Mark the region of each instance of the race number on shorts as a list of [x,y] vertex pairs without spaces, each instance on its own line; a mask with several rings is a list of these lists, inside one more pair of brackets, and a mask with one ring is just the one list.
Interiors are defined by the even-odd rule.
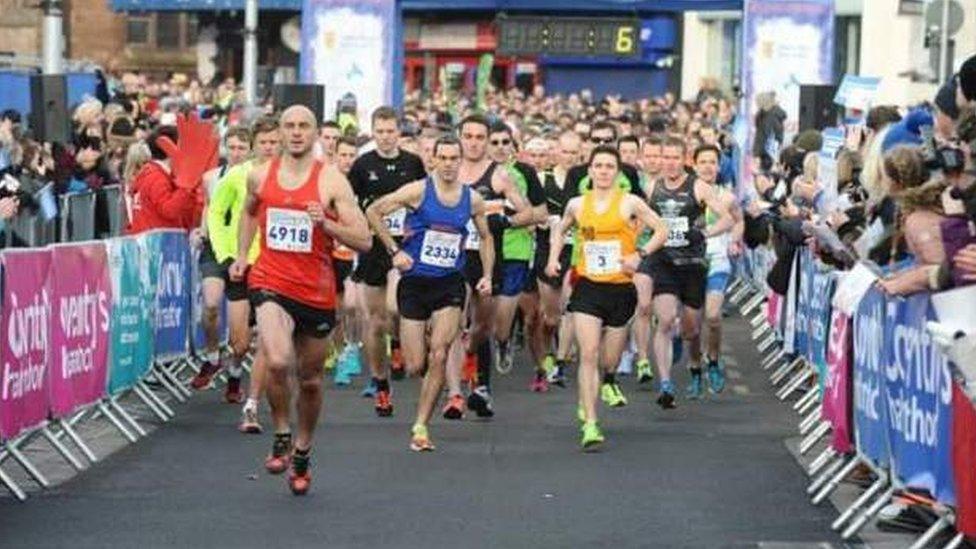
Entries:
[[680,216],[678,217],[670,217],[664,218],[668,225],[668,236],[665,245],[667,247],[683,247],[690,244],[687,238],[689,227],[689,221],[687,216]]
[[590,241],[585,243],[583,249],[586,266],[586,274],[596,276],[618,274],[621,270],[621,264],[622,254],[620,241],[615,240],[611,241]]
[[298,210],[275,208],[268,208],[266,222],[266,242],[269,249],[288,252],[307,253],[311,252],[312,246],[312,234],[313,224],[310,216],[306,212]]
[[404,231],[406,211],[406,208],[401,208],[384,217],[384,221],[388,230],[393,237],[400,237],[404,235]]
[[479,250],[481,241],[479,233],[472,219],[469,219],[467,223],[467,236],[465,240],[465,250],[475,251]]
[[420,261],[425,264],[437,267],[447,268],[451,268],[455,267],[461,252],[461,234],[444,232],[428,229],[425,233],[421,250]]

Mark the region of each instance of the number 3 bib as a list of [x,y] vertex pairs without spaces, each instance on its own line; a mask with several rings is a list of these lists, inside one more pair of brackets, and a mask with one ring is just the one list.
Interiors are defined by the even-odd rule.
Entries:
[[586,274],[594,276],[617,274],[621,271],[621,265],[622,253],[620,241],[615,240],[611,241],[588,241],[584,245],[583,251],[586,265]]
[[425,233],[420,256],[420,261],[425,264],[437,267],[448,268],[454,268],[460,255],[461,241],[461,235],[456,233],[450,233],[428,229]]
[[276,208],[268,208],[266,222],[266,242],[269,249],[288,252],[305,253],[311,252],[312,246],[312,234],[313,224],[309,215],[304,211]]

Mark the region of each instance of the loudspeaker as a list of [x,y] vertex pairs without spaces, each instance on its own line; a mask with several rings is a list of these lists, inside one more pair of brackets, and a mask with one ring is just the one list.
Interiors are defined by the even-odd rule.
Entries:
[[70,117],[67,104],[67,87],[65,75],[32,75],[30,79],[31,95],[31,105],[30,124],[35,139],[39,141],[66,143],[71,142],[71,132]]
[[834,127],[838,120],[838,107],[833,102],[837,87],[831,83],[826,85],[801,85],[799,101],[799,132],[808,129],[821,130],[827,127]]
[[325,90],[323,85],[313,84],[276,84],[274,87],[274,101],[275,109],[280,111],[292,105],[299,104],[303,105],[311,109],[319,123],[324,122],[324,108]]

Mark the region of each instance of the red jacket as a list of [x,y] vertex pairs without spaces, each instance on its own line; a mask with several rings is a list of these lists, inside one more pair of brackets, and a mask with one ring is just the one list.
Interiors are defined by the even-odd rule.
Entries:
[[177,228],[190,229],[199,226],[202,213],[203,202],[200,188],[192,189],[185,189],[177,187],[170,172],[158,162],[152,161],[145,164],[133,179],[128,191],[132,196],[132,218],[126,230],[126,234],[136,234],[153,229],[166,228]]

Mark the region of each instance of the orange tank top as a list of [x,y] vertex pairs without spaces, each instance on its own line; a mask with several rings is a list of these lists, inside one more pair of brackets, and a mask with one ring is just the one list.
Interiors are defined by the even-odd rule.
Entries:
[[288,190],[282,188],[277,180],[281,159],[276,157],[270,165],[268,174],[258,194],[259,206],[257,213],[260,233],[260,254],[248,277],[249,286],[253,289],[267,290],[317,309],[330,310],[335,309],[336,299],[335,278],[332,261],[333,241],[320,224],[313,222],[306,209],[308,204],[321,201],[318,188],[318,180],[323,163],[315,162],[305,183],[296,189]]
[[631,222],[620,214],[620,206],[625,192],[618,190],[614,190],[607,208],[601,213],[595,212],[596,200],[593,192],[584,194],[578,220],[579,228],[577,233],[578,243],[581,252],[578,270],[580,276],[594,282],[621,284],[631,283],[632,276],[622,271],[622,259],[636,252],[636,233]]

